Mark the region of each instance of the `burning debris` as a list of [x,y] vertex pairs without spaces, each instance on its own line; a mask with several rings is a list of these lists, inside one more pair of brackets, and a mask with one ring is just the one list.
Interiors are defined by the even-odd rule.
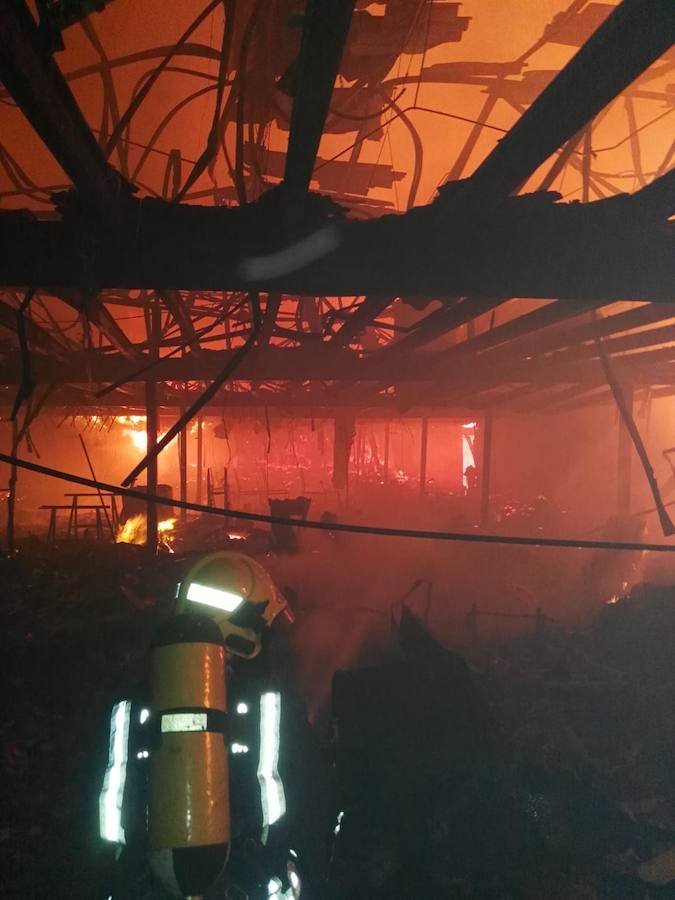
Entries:
[[[147,515],[143,513],[138,513],[125,520],[118,528],[115,538],[116,543],[122,543],[142,545],[147,544]],[[157,528],[159,544],[170,551],[175,535],[176,518],[172,517],[158,521]]]

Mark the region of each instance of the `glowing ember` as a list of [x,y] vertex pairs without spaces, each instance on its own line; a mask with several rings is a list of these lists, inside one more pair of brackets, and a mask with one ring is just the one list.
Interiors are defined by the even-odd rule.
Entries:
[[158,522],[158,534],[166,536],[174,531],[176,520],[176,518],[169,518]]
[[[147,519],[143,512],[129,518],[118,529],[115,542],[122,543],[120,542],[142,545],[146,543],[147,539]],[[170,549],[169,545],[172,539],[176,521],[175,517],[158,521],[158,533],[161,542]]]
[[[141,451],[145,452],[147,448],[147,433],[145,429],[124,428],[124,434],[130,438],[135,448]],[[164,437],[165,432],[158,433],[157,439],[160,440]]]
[[147,434],[145,430],[137,430],[126,428],[124,434],[130,438],[135,448],[139,450],[145,450],[147,443]]
[[248,535],[241,533],[237,532],[233,532],[227,531],[227,537],[231,540],[245,540]]

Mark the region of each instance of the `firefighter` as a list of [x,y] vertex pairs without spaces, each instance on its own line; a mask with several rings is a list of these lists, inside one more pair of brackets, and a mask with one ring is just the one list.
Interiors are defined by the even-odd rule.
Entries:
[[298,851],[292,847],[286,824],[287,793],[281,774],[280,747],[297,710],[276,682],[268,651],[272,629],[281,617],[291,620],[286,601],[263,566],[244,554],[221,551],[197,558],[187,569],[176,589],[175,613],[158,628],[150,650],[148,685],[135,700],[121,700],[112,710],[108,763],[99,800],[101,838],[118,845],[112,885],[106,895],[118,900],[147,897],[202,898],[219,885],[232,896],[296,900],[302,890]]

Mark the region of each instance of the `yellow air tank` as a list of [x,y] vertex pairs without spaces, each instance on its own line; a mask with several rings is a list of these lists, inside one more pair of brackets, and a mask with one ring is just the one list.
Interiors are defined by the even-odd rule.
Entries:
[[151,708],[155,741],[150,757],[148,812],[148,841],[151,869],[173,897],[202,897],[227,862],[230,838],[230,812],[226,731],[226,683],[225,652],[219,627],[208,616],[184,613],[168,621],[160,629],[152,647],[150,668]]

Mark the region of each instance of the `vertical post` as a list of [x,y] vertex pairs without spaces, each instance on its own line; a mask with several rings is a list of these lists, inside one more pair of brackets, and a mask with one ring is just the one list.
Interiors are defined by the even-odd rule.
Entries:
[[[146,453],[150,454],[156,445],[158,432],[157,413],[157,386],[155,380],[147,380],[145,393],[146,413]],[[146,546],[154,551],[157,546],[157,525],[158,521],[156,504],[149,499],[146,506],[147,524],[147,535]],[[156,495],[157,489],[157,461],[155,457],[151,457],[147,470],[147,495]]]
[[197,445],[196,494],[196,503],[201,504],[202,500],[203,460],[203,418],[199,415],[197,422]]
[[[158,427],[157,384],[152,378],[146,381],[146,453],[151,454],[157,444]],[[161,311],[158,299],[152,300],[151,319],[150,351],[153,358],[157,359],[159,355],[158,344],[161,333]],[[147,506],[147,535],[146,546],[154,552],[157,548],[158,538],[158,532],[157,528],[158,518],[156,504],[148,499]],[[151,455],[147,470],[147,491],[149,496],[157,494],[157,458]]]
[[[619,417],[618,422],[617,488],[617,515],[630,515],[631,495],[631,468],[633,447],[630,435],[621,417]],[[623,391],[627,407],[633,415],[634,388],[630,385],[624,385]]]
[[419,484],[420,496],[426,494],[427,470],[428,427],[428,418],[423,416],[421,424],[420,464]]
[[[7,508],[8,515],[7,522],[7,532],[8,550],[10,555],[14,555],[15,545],[15,516],[16,496],[17,474],[17,466],[12,462],[10,471],[8,501]],[[12,430],[11,453],[12,457],[16,457],[18,450],[18,423],[16,417],[12,421]]]
[[356,442],[355,474],[357,482],[361,481],[360,480],[361,469],[362,447],[362,430],[359,430]]
[[481,474],[480,515],[479,523],[482,528],[487,527],[489,523],[490,511],[490,485],[492,450],[492,413],[489,411],[484,414],[482,432],[480,468]]
[[353,415],[348,412],[340,412],[334,419],[333,471],[332,478],[332,485],[336,490],[348,489],[349,475],[349,461],[355,433],[355,421]]
[[388,484],[389,478],[389,457],[390,435],[390,422],[387,420],[384,427],[384,481],[385,485]]
[[[223,472],[223,509],[225,510],[229,508],[230,499],[229,496],[229,477],[228,467],[224,467]],[[224,517],[223,522],[226,531],[230,520]]]
[[[180,491],[180,499],[183,503],[187,501],[187,430],[185,426],[179,433],[178,440],[179,473]],[[185,527],[187,520],[187,510],[183,507],[180,508],[180,523],[182,527]],[[185,411],[181,409],[181,415]]]

